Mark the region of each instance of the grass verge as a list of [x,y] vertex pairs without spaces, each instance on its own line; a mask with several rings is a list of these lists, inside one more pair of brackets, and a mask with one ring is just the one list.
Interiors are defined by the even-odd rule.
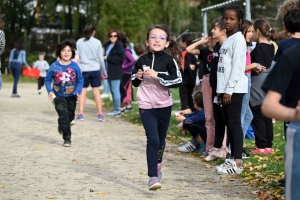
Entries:
[[[252,191],[258,193],[259,191],[259,196],[267,195],[268,192],[271,195],[276,199],[285,199],[278,194],[283,190],[277,187],[277,181],[282,178],[284,169],[284,158],[283,158],[285,142],[283,130],[283,122],[278,121],[273,125],[274,135],[273,146],[274,150],[273,154],[269,155],[251,155],[249,159],[243,160],[244,164],[244,171],[240,176],[242,180],[250,184],[250,185],[258,187],[258,191]],[[175,118],[176,117],[172,115],[170,125],[168,131],[167,139],[171,142],[181,145],[191,138],[190,134],[183,136],[180,131],[177,127],[178,123]],[[123,114],[122,118],[134,124],[142,125],[139,114],[137,104],[132,105],[132,110]],[[255,140],[245,140],[244,147],[248,153],[250,150],[255,149]],[[107,98],[102,101],[104,106],[107,110],[112,110],[113,105],[110,99]],[[179,99],[178,90],[172,88],[173,99]],[[220,159],[219,160],[208,162],[212,165],[219,165],[224,161]],[[176,103],[173,106],[173,110],[180,110],[180,104]],[[87,95],[90,99],[94,99],[93,94],[90,90]],[[201,154],[197,153],[190,153],[200,158]],[[134,94],[136,94],[136,88],[134,88]]]

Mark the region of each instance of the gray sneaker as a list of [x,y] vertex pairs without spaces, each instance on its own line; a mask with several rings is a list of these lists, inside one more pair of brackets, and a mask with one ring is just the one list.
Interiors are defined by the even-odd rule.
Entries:
[[64,141],[63,146],[66,147],[70,147],[71,145],[71,141],[70,140],[68,141]]
[[121,114],[121,111],[114,110],[114,111],[109,112],[108,115],[109,116],[116,116]]
[[149,183],[148,184],[149,190],[156,190],[161,188],[161,183],[160,185],[159,181],[157,177],[150,177],[149,179]]

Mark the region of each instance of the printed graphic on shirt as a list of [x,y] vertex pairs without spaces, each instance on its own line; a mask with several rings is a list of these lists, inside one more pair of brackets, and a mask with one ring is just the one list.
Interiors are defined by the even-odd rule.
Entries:
[[53,70],[54,80],[53,88],[56,92],[60,92],[64,94],[70,94],[74,93],[74,91],[76,83],[76,74],[72,68],[67,68],[66,71],[63,71],[60,65],[54,65],[52,69]]
[[224,54],[225,56],[227,52],[227,49],[221,48],[219,52],[220,57],[219,58],[218,63],[218,67],[217,72],[222,73],[224,73],[223,58]]

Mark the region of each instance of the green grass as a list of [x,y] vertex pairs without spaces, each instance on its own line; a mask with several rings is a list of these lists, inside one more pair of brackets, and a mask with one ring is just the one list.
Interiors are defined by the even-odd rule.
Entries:
[[[249,159],[243,160],[244,164],[244,172],[240,176],[242,180],[250,184],[258,187],[260,191],[267,191],[278,199],[284,198],[278,195],[282,190],[277,187],[277,181],[282,178],[284,169],[284,161],[283,157],[284,151],[285,141],[283,133],[283,122],[277,121],[274,125],[274,134],[273,147],[275,151],[272,155],[251,155]],[[168,131],[168,135],[167,137],[169,141],[182,145],[188,139],[192,137],[188,133],[187,136],[183,136],[180,131],[177,127],[178,123],[176,120],[175,116],[172,116]],[[134,124],[142,125],[139,114],[137,104],[133,104],[132,107],[133,107],[132,111],[124,113],[121,117]],[[250,150],[255,149],[255,141],[246,139],[244,145],[247,152],[250,152]],[[103,102],[104,102],[104,107],[108,110],[112,109],[113,107],[112,103],[109,98],[105,98]],[[178,89],[171,89],[174,100],[179,100],[179,93]],[[212,165],[218,165],[225,161],[220,159],[219,160],[208,162]],[[173,104],[173,110],[180,110],[180,104]],[[87,92],[89,98],[93,99],[93,95],[91,91]],[[199,158],[201,154],[197,153],[193,153],[195,157]],[[134,88],[134,94],[136,94],[137,88]]]
[[[37,79],[36,78],[32,78],[26,77],[21,75],[19,81],[19,83],[36,83],[37,81]],[[4,84],[5,82],[9,83],[13,82],[14,79],[13,78],[12,74],[7,74],[9,75],[2,74],[2,79]]]

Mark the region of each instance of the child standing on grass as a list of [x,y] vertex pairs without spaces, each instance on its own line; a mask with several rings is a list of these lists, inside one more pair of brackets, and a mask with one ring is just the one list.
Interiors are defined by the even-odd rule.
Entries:
[[[77,63],[73,62],[72,60],[75,56],[76,44],[70,40],[65,40],[56,46],[55,55],[61,59],[56,61],[50,66],[49,70],[45,79],[45,83],[48,93],[49,98],[53,99],[53,103],[58,114],[58,131],[62,136],[64,141],[63,146],[66,147],[71,147],[71,133],[70,122],[74,120],[76,107],[76,102],[82,90],[84,80],[80,69]],[[54,79],[53,88],[51,88],[51,83]]]
[[193,112],[185,117],[182,115],[177,116],[176,119],[177,121],[181,122],[179,127],[182,131],[183,135],[186,135],[187,131],[191,134],[193,138],[192,142],[188,142],[188,143],[180,147],[178,147],[178,151],[183,152],[203,152],[206,148],[205,142],[207,136],[205,124],[205,113],[203,108],[204,106],[203,99],[203,95],[201,91],[197,91],[193,96],[194,108],[195,106],[196,111]]
[[245,39],[241,32],[241,27],[243,23],[243,12],[240,6],[234,5],[227,7],[224,13],[223,18],[226,30],[227,38],[221,47],[217,73],[217,92],[224,115],[225,123],[227,127],[227,132],[228,140],[231,146],[231,161],[228,165],[218,168],[217,169],[219,174],[239,174],[243,171],[242,160],[243,138],[243,132],[241,122],[241,115],[242,103],[244,94],[248,92],[248,81],[245,75],[246,57],[246,46]]
[[139,110],[141,118],[147,137],[147,147],[146,151],[147,155],[148,172],[149,180],[148,184],[149,190],[161,189],[162,169],[162,160],[165,147],[165,139],[170,121],[173,100],[169,88],[177,88],[182,82],[182,77],[177,62],[180,62],[181,54],[179,45],[175,46],[173,42],[172,49],[168,49],[168,53],[174,49],[180,51],[172,53],[177,56],[173,57],[169,55],[164,51],[169,45],[171,38],[171,32],[169,26],[160,24],[148,28],[146,40],[146,44],[149,49],[148,53],[139,58],[136,63],[132,73],[132,82],[133,86],[138,87],[137,96]]
[[49,65],[47,61],[45,59],[44,61],[45,55],[45,54],[41,52],[40,54],[39,52],[38,59],[40,59],[33,63],[33,68],[36,68],[40,70],[40,77],[38,79],[38,94],[41,94],[41,89],[44,85],[45,78],[47,74],[47,70],[49,69]]
[[285,163],[285,200],[291,200],[300,199],[300,192],[299,188],[300,172],[299,168],[300,156],[300,150],[299,146],[300,142],[300,86],[299,88],[300,80],[300,61],[299,52],[300,44],[297,44],[285,51],[283,53],[280,57],[262,86],[263,90],[267,92],[266,96],[262,104],[262,110],[263,114],[270,118],[274,118],[282,120],[291,121],[286,131]]

